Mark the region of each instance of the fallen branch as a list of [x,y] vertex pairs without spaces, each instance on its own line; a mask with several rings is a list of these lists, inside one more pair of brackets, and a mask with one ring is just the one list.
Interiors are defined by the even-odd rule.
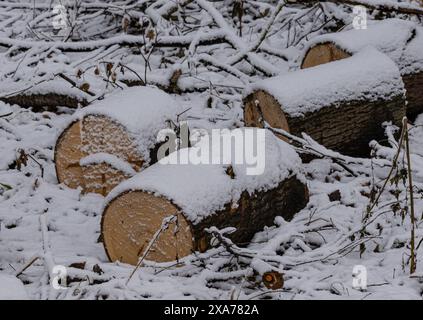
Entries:
[[40,257],[39,255],[35,255],[21,268],[17,271],[16,270],[15,276],[18,277],[34,263],[39,259],[40,259]]
[[[303,139],[293,135],[282,129],[273,128],[266,122],[264,122],[264,128],[269,130],[276,134],[276,135],[280,135],[288,139],[292,142],[301,146],[295,148],[298,152],[303,153],[310,154],[317,157],[322,158],[326,158],[330,159],[335,163],[339,165],[348,172],[355,177],[359,176],[353,169],[349,168],[347,164],[350,162],[346,160],[348,157],[343,156],[340,154],[326,148],[315,141],[309,136],[303,133]],[[358,158],[356,161],[359,162]]]
[[69,83],[74,87],[84,92],[85,93],[89,94],[91,96],[96,96],[96,94],[92,92],[88,89],[84,89],[77,85],[78,84],[67,76],[62,73],[59,73],[58,76],[64,80]]

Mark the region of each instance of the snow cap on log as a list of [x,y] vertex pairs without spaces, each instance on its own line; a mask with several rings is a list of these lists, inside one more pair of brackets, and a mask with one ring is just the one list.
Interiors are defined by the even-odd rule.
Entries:
[[78,110],[74,115],[71,122],[83,119],[85,117],[91,115],[105,116],[124,127],[134,141],[143,159],[147,164],[150,159],[150,151],[157,143],[157,135],[159,131],[166,128],[169,120],[176,121],[177,116],[183,109],[172,97],[161,90],[154,87],[132,87],[112,94],[103,100],[99,101],[88,107]]
[[367,47],[352,57],[311,68],[300,70],[264,80],[249,86],[244,93],[244,98],[256,91],[262,90],[272,95],[280,104],[284,112],[291,117],[298,117],[308,113],[315,112],[322,108],[343,102],[356,101],[370,101],[387,100],[400,95],[404,95],[404,85],[397,66],[388,56],[371,47]]
[[61,78],[58,78],[52,81],[34,84],[32,78],[27,85],[31,87],[23,91],[21,82],[6,83],[2,84],[2,92],[0,100],[10,104],[15,104],[21,107],[32,108],[33,111],[46,110],[54,111],[59,107],[63,107],[76,108],[80,105],[85,106],[92,97],[80,89],[71,86]]
[[[264,143],[265,160],[263,173],[256,175],[247,175],[248,164],[235,164],[232,156],[232,164],[162,164],[161,161],[150,167],[128,180],[122,183],[110,192],[106,199],[106,207],[117,197],[127,192],[141,190],[169,200],[175,205],[179,207],[188,221],[193,224],[197,224],[207,217],[223,209],[229,204],[236,204],[245,190],[250,194],[260,191],[264,191],[274,188],[283,181],[294,176],[305,184],[305,179],[301,172],[301,160],[293,148],[285,142],[277,138],[270,132],[266,130],[262,140],[257,143]],[[197,157],[201,149],[208,146],[211,153],[220,147],[216,145],[216,139],[202,138],[199,142],[189,149],[181,149],[162,160],[169,161],[179,159]],[[235,130],[242,134],[247,130],[257,131],[254,127],[241,129],[229,130],[222,135],[235,136]],[[233,169],[233,174],[228,174],[228,167]]]
[[[321,35],[314,38],[309,41],[303,51],[304,53],[299,60],[302,68],[311,67],[320,64],[344,58],[346,56],[355,54],[362,50],[368,46],[373,46],[378,50],[388,55],[399,67],[402,74],[406,71],[407,64],[411,63],[414,64],[419,63],[422,67],[423,57],[421,52],[413,51],[409,51],[407,62],[403,58],[403,53],[408,44],[414,37],[416,30],[416,26],[414,22],[397,19],[387,19],[382,21],[369,21],[366,29],[353,29],[346,31]],[[327,57],[331,61],[323,61],[325,59],[321,54],[316,59],[321,61],[313,61],[316,57],[309,55],[310,50],[317,48],[320,45],[326,45],[332,43],[335,47],[331,49],[334,50],[331,57]],[[341,56],[337,59],[336,54]]]

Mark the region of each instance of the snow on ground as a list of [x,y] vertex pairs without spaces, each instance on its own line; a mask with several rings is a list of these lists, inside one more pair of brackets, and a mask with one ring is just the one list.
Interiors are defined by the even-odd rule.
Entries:
[[[409,216],[402,218],[400,212],[394,213],[390,206],[395,203],[394,186],[388,186],[374,215],[380,215],[367,229],[365,241],[366,250],[360,259],[357,239],[350,238],[354,230],[360,230],[363,215],[369,202],[368,194],[372,180],[380,183],[389,170],[388,160],[375,160],[372,178],[370,160],[361,160],[352,166],[359,176],[353,177],[331,160],[316,160],[304,165],[311,194],[310,204],[289,223],[277,218],[277,225],[256,235],[249,249],[267,255],[278,254],[285,279],[284,291],[270,293],[263,285],[256,283],[248,276],[251,270],[240,262],[227,266],[228,254],[221,248],[215,248],[206,253],[185,258],[183,266],[167,268],[155,265],[141,268],[126,286],[126,280],[133,269],[131,266],[108,262],[102,244],[98,242],[103,197],[95,194],[81,195],[78,190],[72,190],[57,184],[51,155],[57,130],[70,114],[35,113],[12,105],[13,115],[1,120],[0,131],[2,161],[0,175],[2,186],[0,197],[0,269],[2,273],[12,275],[35,255],[43,253],[43,239],[39,217],[45,215],[48,227],[48,236],[54,263],[66,266],[85,261],[84,270],[69,268],[72,280],[67,290],[54,290],[49,284],[43,261],[39,259],[19,277],[23,282],[29,297],[33,299],[54,298],[81,299],[125,298],[184,299],[228,299],[234,287],[240,290],[240,298],[311,299],[420,299],[423,287],[418,276],[423,267],[420,247],[417,251],[417,272],[411,279],[406,264],[410,234]],[[423,187],[423,177],[420,164],[423,159],[423,148],[419,145],[423,134],[423,127],[417,126],[411,130],[416,201],[416,213],[419,223],[423,208],[420,192]],[[352,289],[352,268],[359,263],[367,267],[369,288],[363,292]],[[27,166],[22,165],[21,172],[12,164],[20,147],[31,154],[44,169],[44,178],[36,162],[29,158]],[[330,202],[328,195],[338,190],[340,198]],[[423,236],[423,229],[416,228],[417,243]],[[394,150],[386,147],[379,153],[392,154]],[[194,113],[199,113],[203,106],[193,105]],[[406,196],[399,182],[400,198]]]
[[[194,254],[181,260],[178,265],[145,263],[127,283],[134,266],[109,262],[99,238],[101,211],[105,198],[96,194],[82,194],[57,183],[53,159],[55,139],[72,117],[73,110],[60,108],[58,113],[33,111],[0,102],[0,284],[10,288],[10,297],[27,296],[31,299],[226,299],[236,296],[247,299],[421,299],[423,290],[422,228],[423,198],[423,115],[410,130],[412,176],[414,185],[416,226],[415,235],[417,271],[410,277],[410,241],[411,233],[409,197],[405,172],[405,155],[400,153],[397,167],[375,207],[366,215],[367,209],[375,198],[390,170],[396,148],[374,144],[375,154],[372,159],[341,158],[347,161],[348,170],[329,158],[315,160],[303,165],[310,193],[310,203],[288,223],[279,217],[275,226],[259,232],[248,247],[239,250],[254,258],[254,263],[244,257],[234,256],[220,246],[201,254]],[[102,1],[84,1],[85,13],[73,22],[80,24],[68,41],[51,30],[48,1],[37,1],[35,10],[32,1],[0,1],[0,98],[19,90],[42,93],[47,91],[72,94],[80,98],[98,99],[124,85],[121,81],[147,80],[149,84],[167,86],[177,67],[183,69],[178,84],[182,95],[173,95],[186,112],[180,119],[189,121],[191,127],[206,129],[242,127],[241,91],[249,84],[295,67],[295,62],[308,39],[323,33],[339,31],[339,25],[350,25],[352,21],[351,8],[328,3],[304,8],[295,5],[284,8],[262,43],[259,39],[274,8],[274,2],[266,0],[249,3],[242,36],[237,36],[238,25],[226,1],[193,1],[180,15],[177,22],[161,19],[172,2],[147,0],[149,18],[155,21],[161,42],[187,45],[184,49],[168,47],[156,49],[148,63],[141,57],[140,36],[123,33],[120,6],[110,7],[107,15],[94,13],[88,8],[100,5]],[[261,282],[257,272],[265,261],[284,273],[285,285],[282,290],[270,291]],[[357,264],[367,267],[368,289],[361,291],[352,288],[352,270]],[[54,289],[51,285],[54,264],[67,267],[67,289]],[[66,74],[78,86],[88,85],[95,94],[93,98],[62,79],[57,78],[58,73]],[[119,3],[140,22],[146,17],[123,1]],[[217,44],[197,46],[199,41],[227,39]],[[144,54],[149,55],[149,44],[141,43]],[[9,277],[18,273],[26,293],[18,281]],[[413,53],[420,49],[420,41],[412,44]],[[395,145],[388,129],[388,145]],[[372,5],[386,0],[365,0]],[[117,75],[110,74],[110,63]],[[132,46],[117,46],[121,42]],[[251,48],[259,48],[244,55]],[[21,272],[35,258],[35,262]]]

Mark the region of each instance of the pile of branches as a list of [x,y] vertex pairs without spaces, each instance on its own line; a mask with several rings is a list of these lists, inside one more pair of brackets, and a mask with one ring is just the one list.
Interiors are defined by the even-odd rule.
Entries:
[[[90,1],[74,0],[25,2],[12,1],[0,2],[0,61],[3,67],[0,76],[3,85],[0,94],[0,99],[7,101],[13,97],[33,94],[54,95],[49,99],[57,99],[51,104],[77,105],[76,101],[60,101],[61,96],[72,96],[84,105],[103,97],[110,90],[121,89],[127,86],[152,84],[172,93],[195,92],[208,92],[212,95],[223,95],[220,99],[228,104],[225,94],[233,95],[240,92],[247,84],[258,78],[268,77],[285,72],[291,67],[303,42],[317,34],[342,30],[350,26],[354,17],[351,6],[358,2],[338,1],[303,1],[297,2],[269,0],[182,0],[174,1],[160,0]],[[401,5],[389,10],[380,10],[381,5],[373,6],[370,2],[366,6],[372,8],[371,14],[388,14],[400,11],[414,19],[417,12],[411,12],[408,6]],[[13,103],[28,105],[21,99],[11,99]]]

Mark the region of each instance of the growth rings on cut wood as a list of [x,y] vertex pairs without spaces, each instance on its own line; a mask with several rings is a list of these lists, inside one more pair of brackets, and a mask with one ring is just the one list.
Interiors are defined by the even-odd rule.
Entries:
[[72,188],[81,187],[84,192],[94,192],[105,195],[118,184],[157,160],[155,154],[158,148],[157,135],[160,130],[168,127],[168,121],[175,121],[182,109],[170,96],[158,89],[149,87],[138,87],[124,90],[114,94],[99,102],[77,112],[72,118],[68,125],[62,132],[57,140],[55,150],[55,162],[58,181]]

